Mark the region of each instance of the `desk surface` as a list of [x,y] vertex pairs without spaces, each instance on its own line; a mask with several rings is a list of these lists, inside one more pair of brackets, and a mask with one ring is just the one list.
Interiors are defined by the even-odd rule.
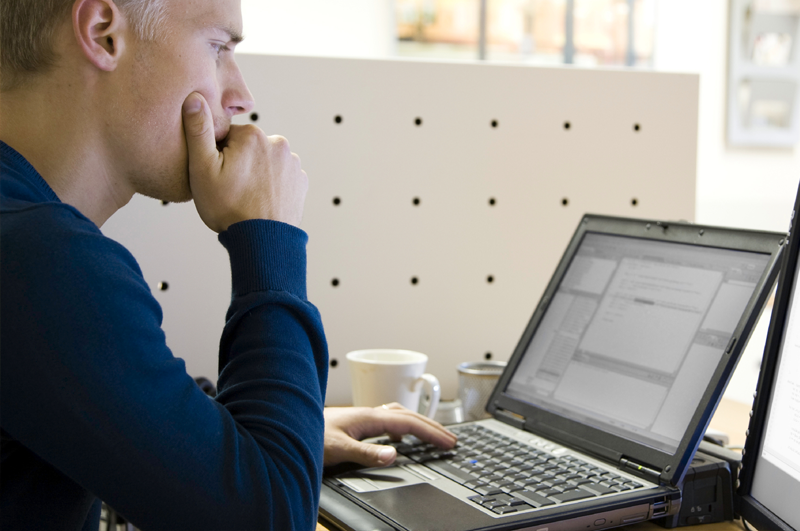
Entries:
[[[728,434],[731,446],[743,446],[745,441],[745,434],[748,424],[750,406],[723,398],[710,424],[710,427]],[[739,521],[731,521],[714,524],[709,524],[701,526],[693,526],[692,529],[698,531],[742,531],[743,527]],[[646,531],[663,530],[664,528],[649,522],[627,526],[625,530],[636,531]],[[316,531],[329,531],[324,527],[318,524]]]

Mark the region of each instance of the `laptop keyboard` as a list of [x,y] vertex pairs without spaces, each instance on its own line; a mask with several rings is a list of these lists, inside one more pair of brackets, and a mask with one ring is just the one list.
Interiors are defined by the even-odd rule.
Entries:
[[473,490],[476,494],[468,499],[498,514],[506,514],[631,490],[643,485],[569,455],[556,456],[478,425],[472,424],[450,428],[460,439],[453,450],[444,450],[408,437],[399,442],[383,442],[395,447],[399,453]]

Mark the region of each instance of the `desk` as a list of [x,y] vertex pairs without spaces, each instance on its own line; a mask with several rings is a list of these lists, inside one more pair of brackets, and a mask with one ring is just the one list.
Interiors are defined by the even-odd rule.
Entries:
[[[723,398],[710,424],[711,428],[727,433],[730,438],[730,446],[743,446],[745,441],[745,434],[748,425],[750,406],[748,405]],[[685,529],[692,529],[698,531],[743,531],[740,521],[735,521],[689,527]],[[663,530],[664,528],[650,522],[646,522],[626,527],[627,531],[648,531]],[[316,531],[329,531],[324,527],[318,524]]]

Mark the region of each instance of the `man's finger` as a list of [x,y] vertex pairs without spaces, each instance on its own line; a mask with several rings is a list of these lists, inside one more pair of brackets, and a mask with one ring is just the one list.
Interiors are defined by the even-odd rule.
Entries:
[[189,160],[189,169],[190,175],[198,171],[206,171],[218,159],[219,153],[216,148],[216,144],[213,120],[210,110],[204,98],[198,92],[193,92],[186,99],[183,105],[183,120]]
[[455,446],[457,439],[456,435],[448,431],[440,425],[432,425],[426,422],[424,417],[404,414],[404,412],[388,412],[381,413],[376,411],[376,422],[372,430],[362,434],[367,437],[383,434],[388,434],[393,440],[397,440],[404,435],[409,434],[415,436],[423,441],[430,443],[445,449],[449,449]]
[[[441,430],[445,429],[441,424],[434,420],[406,408],[398,403],[394,402],[394,403],[387,404],[374,408],[378,410],[382,409],[386,410],[390,410],[393,412],[408,415],[427,423],[432,427]],[[448,432],[455,438],[455,434]]]
[[365,443],[353,440],[345,449],[345,455],[343,461],[354,462],[367,467],[378,467],[390,465],[396,458],[396,451],[393,447],[381,445]]
[[406,434],[410,434],[441,447],[450,448],[454,446],[458,437],[437,422],[422,415],[409,410],[397,404],[388,404],[386,408],[375,408],[382,421],[382,428],[393,438]]

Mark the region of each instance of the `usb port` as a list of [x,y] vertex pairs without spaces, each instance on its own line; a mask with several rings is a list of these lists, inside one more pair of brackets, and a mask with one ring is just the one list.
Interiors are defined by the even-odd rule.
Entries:
[[669,502],[665,500],[658,502],[654,503],[652,509],[652,519],[667,515],[669,508]]

